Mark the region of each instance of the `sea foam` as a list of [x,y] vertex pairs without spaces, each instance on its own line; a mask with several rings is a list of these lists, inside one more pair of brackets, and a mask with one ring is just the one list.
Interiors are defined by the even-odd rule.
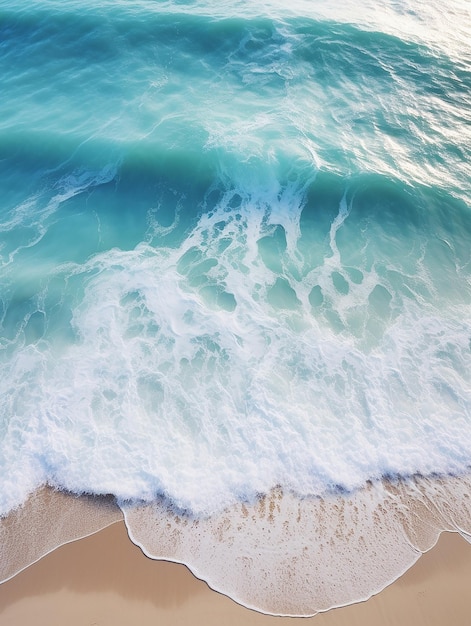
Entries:
[[[203,515],[281,484],[302,496],[356,488],[385,475],[409,475],[466,471],[469,460],[469,309],[461,278],[460,259],[449,265],[448,281],[434,279],[436,258],[426,253],[428,244],[410,219],[408,241],[395,233],[386,210],[375,223],[364,219],[365,204],[344,192],[325,239],[316,242],[305,214],[311,210],[303,192],[296,197],[289,185],[268,197],[265,190],[256,203],[252,195],[227,190],[212,209],[204,213],[180,245],[157,248],[144,243],[129,251],[114,249],[94,255],[84,263],[58,266],[42,288],[41,296],[63,300],[66,288],[72,296],[66,340],[51,342],[55,330],[44,307],[25,315],[11,344],[15,349],[3,366],[2,394],[13,416],[4,437],[5,486],[1,509],[5,512],[45,481],[75,492],[112,493],[120,500],[150,500],[163,493],[180,507]],[[35,338],[32,319],[40,313],[45,316],[44,336]],[[398,252],[406,244],[408,257]],[[353,230],[342,240],[343,229]],[[378,230],[389,235],[380,240]]]

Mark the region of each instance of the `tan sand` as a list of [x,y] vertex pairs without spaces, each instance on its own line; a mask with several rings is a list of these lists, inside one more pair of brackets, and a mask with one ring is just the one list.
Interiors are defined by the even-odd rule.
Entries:
[[259,626],[284,626],[311,623],[316,626],[469,626],[471,622],[471,596],[469,589],[471,578],[471,546],[455,533],[443,533],[435,548],[426,554],[400,579],[369,601],[338,609],[310,618],[285,618],[269,617],[241,607],[228,598],[209,589],[205,583],[194,578],[186,567],[172,563],[150,561],[128,539],[124,523],[118,522],[90,537],[64,545],[0,586],[0,626],[7,626],[122,626],[131,624],[177,626],[230,626],[234,625]]

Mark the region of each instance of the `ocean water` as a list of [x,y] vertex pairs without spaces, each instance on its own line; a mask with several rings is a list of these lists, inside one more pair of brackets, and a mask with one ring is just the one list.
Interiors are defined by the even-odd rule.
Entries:
[[471,465],[471,12],[467,0],[416,2],[410,0],[317,2],[159,1],[3,1],[0,10],[0,514],[8,514],[44,483],[73,493],[112,494],[123,507],[163,500],[194,518],[204,519],[278,488],[301,498],[349,494],[383,478],[430,477],[467,474]]

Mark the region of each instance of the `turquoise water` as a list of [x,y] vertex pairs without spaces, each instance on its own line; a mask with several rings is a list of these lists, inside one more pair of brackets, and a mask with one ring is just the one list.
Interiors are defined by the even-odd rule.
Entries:
[[288,8],[274,0],[262,3],[154,2],[19,2],[7,0],[0,7],[0,392],[0,511],[6,513],[44,482],[76,492],[113,493],[120,500],[150,501],[160,494],[195,514],[207,514],[280,485],[302,496],[350,490],[383,476],[467,472],[471,457],[471,95],[471,20],[467,1],[448,5],[389,2],[386,6],[295,2]]

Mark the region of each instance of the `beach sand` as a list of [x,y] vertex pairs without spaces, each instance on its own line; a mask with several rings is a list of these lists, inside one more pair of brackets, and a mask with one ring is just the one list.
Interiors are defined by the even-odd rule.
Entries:
[[315,626],[445,626],[469,626],[471,622],[471,596],[469,592],[471,577],[471,546],[456,533],[443,533],[435,547],[427,553],[401,578],[368,601],[322,613],[310,618],[283,618],[267,616],[245,608],[211,589],[202,581],[195,578],[185,566],[167,562],[151,561],[128,539],[124,523],[119,521],[93,535],[60,547],[0,586],[0,626],[64,626],[119,626],[134,623],[144,626],[163,624],[167,626],[202,625],[293,626],[297,623],[311,623]]

